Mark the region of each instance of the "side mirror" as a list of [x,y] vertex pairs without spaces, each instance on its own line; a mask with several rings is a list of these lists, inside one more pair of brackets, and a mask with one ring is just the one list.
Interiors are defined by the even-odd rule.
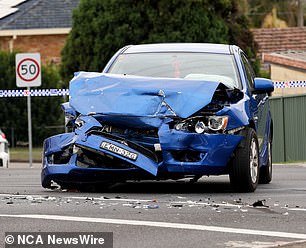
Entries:
[[274,86],[272,80],[264,78],[255,78],[254,81],[254,91],[252,92],[261,94],[264,93],[268,93],[268,94],[274,91]]

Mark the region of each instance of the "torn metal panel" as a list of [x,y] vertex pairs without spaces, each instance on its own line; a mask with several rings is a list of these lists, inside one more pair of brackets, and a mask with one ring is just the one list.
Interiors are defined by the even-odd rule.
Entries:
[[80,72],[70,81],[70,106],[83,115],[90,113],[96,113],[108,115],[119,115],[156,117],[171,116],[178,116],[182,118],[186,118],[210,103],[214,93],[220,83],[196,80],[157,78],[141,77],[105,74],[101,73],[96,73]]

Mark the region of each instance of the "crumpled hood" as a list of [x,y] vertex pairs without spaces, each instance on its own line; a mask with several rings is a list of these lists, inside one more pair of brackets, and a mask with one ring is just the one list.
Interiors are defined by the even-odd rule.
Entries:
[[187,118],[210,103],[219,83],[207,81],[178,79],[158,78],[117,75],[111,74],[87,72],[80,72],[70,81],[70,106],[83,115],[86,115],[93,112],[98,114],[111,115],[118,115],[144,117],[153,117],[176,116],[183,118]]

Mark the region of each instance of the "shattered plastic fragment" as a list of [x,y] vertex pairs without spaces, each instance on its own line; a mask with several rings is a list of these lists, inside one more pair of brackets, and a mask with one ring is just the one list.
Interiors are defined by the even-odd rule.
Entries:
[[160,207],[157,205],[152,205],[154,206],[150,205],[149,204],[148,209],[158,209]]
[[263,200],[259,200],[253,203],[252,206],[255,207],[268,207],[266,208],[270,207],[265,205],[266,200],[265,199]]
[[170,206],[175,207],[183,207],[183,204],[173,204]]

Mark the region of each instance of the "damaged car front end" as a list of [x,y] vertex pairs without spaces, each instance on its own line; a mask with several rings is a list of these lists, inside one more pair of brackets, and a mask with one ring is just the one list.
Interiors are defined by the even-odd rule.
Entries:
[[[71,132],[57,135],[44,140],[44,149],[42,179],[42,186],[49,189],[54,181],[63,188],[81,188],[86,185],[122,182],[129,180],[160,179],[176,179],[190,177],[197,179],[204,175],[214,175],[229,174],[232,186],[241,191],[254,191],[260,179],[260,172],[269,167],[272,122],[269,109],[265,108],[265,125],[259,122],[258,102],[244,85],[243,77],[232,78],[227,75],[188,71],[184,76],[178,75],[183,73],[182,65],[184,58],[178,63],[179,56],[173,56],[181,53],[185,44],[180,44],[176,51],[171,50],[173,76],[144,74],[132,72],[124,73],[120,71],[123,67],[116,71],[116,59],[123,60],[117,55],[127,53],[129,48],[119,51],[105,68],[104,73],[78,72],[70,83],[70,101],[62,105],[68,123],[72,128]],[[262,99],[274,89],[269,80],[255,79],[253,89]],[[270,170],[264,170],[262,178],[269,182]],[[233,64],[238,72],[243,69],[243,64],[237,65],[233,55]],[[149,52],[154,54],[158,48],[154,44]],[[140,55],[143,50],[146,45],[140,45]],[[167,48],[161,43],[162,51]],[[234,53],[228,49],[227,54]],[[213,47],[205,46],[206,50]],[[135,50],[129,54],[135,55]]]

